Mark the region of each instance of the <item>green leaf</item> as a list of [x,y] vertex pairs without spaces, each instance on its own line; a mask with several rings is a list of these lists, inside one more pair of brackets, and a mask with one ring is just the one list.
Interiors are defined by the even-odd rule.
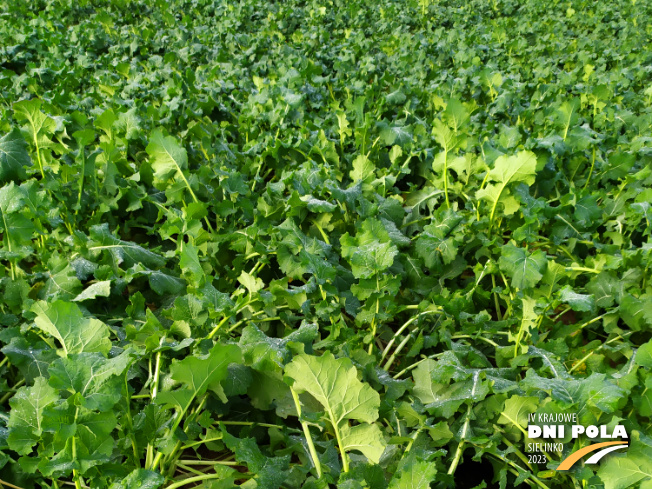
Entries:
[[174,391],[161,392],[156,400],[157,403],[178,405],[185,411],[195,397],[203,395],[209,388],[223,397],[223,392],[220,384],[226,377],[230,363],[239,363],[242,359],[240,348],[236,345],[216,344],[207,355],[201,357],[191,356],[173,363],[171,369],[171,375],[174,380],[183,384],[184,388]]
[[121,398],[121,386],[124,380],[118,376],[122,374],[131,361],[129,352],[123,352],[120,356],[108,359],[98,353],[82,353],[72,354],[65,358],[59,358],[48,369],[50,376],[50,385],[60,390],[65,390],[72,394],[79,394],[83,400],[82,405],[88,409],[97,409],[103,411],[110,410]]
[[646,444],[641,440],[638,432],[634,432],[630,446],[626,452],[622,454],[609,456],[601,463],[597,473],[602,480],[604,484],[605,489],[628,489],[634,487],[637,483],[642,482],[641,487],[649,486],[652,480],[652,460],[650,457],[650,450],[652,450],[649,440]]
[[165,260],[159,255],[143,247],[132,242],[122,240],[112,235],[107,224],[92,226],[90,230],[90,236],[92,240],[92,245],[87,248],[92,253],[100,253],[107,250],[112,257],[116,265],[124,264],[127,268],[139,263],[148,267],[157,268],[161,267],[165,264]]
[[254,475],[255,487],[262,489],[277,489],[282,486],[287,479],[290,459],[289,455],[273,457],[269,457],[263,454],[254,438],[249,438],[239,439],[231,435],[223,428],[223,439],[226,446],[235,453],[235,459],[246,465]]
[[416,242],[415,246],[417,255],[423,259],[426,265],[431,268],[441,263],[448,264],[455,260],[458,250],[458,243],[454,236],[452,235],[456,228],[462,223],[463,219],[459,214],[449,209],[442,215],[435,218],[433,224],[426,225]]
[[17,101],[13,106],[15,113],[17,119],[27,121],[27,130],[33,143],[40,148],[45,148],[52,144],[50,137],[55,131],[57,126],[55,120],[40,111],[41,101],[37,99]]
[[342,249],[342,256],[346,258],[351,265],[353,275],[357,278],[370,278],[384,271],[392,265],[395,257],[398,253],[398,248],[392,244],[388,233],[381,222],[375,219],[368,219],[363,221],[356,236],[352,237],[347,233],[340,238],[340,242]]
[[79,295],[82,287],[75,270],[65,258],[54,255],[48,262],[48,278],[44,286],[39,295],[39,297],[47,301],[60,300],[71,300]]
[[295,381],[293,385],[297,392],[308,392],[323,406],[335,425],[339,425],[343,421],[349,419],[369,423],[373,423],[378,417],[378,410],[380,403],[380,396],[369,385],[361,382],[357,378],[357,370],[347,358],[336,359],[330,352],[326,352],[320,357],[303,354],[296,356],[286,367],[286,375]]
[[24,179],[26,175],[25,167],[33,166],[27,150],[27,146],[19,129],[14,129],[0,139],[0,181],[4,182],[10,180]]
[[369,159],[366,155],[358,155],[354,161],[352,165],[353,169],[350,173],[351,179],[355,182],[359,180],[366,182],[374,177],[375,166]]
[[636,353],[635,362],[639,365],[652,369],[652,340],[644,344],[639,347]]
[[247,289],[250,294],[255,294],[266,286],[261,279],[254,276],[244,271],[243,270],[237,280]]
[[431,484],[435,479],[437,471],[436,467],[434,463],[427,462],[420,460],[414,460],[393,476],[390,482],[388,489],[429,489]]
[[39,301],[32,306],[31,311],[36,314],[35,324],[39,329],[58,340],[62,346],[64,355],[85,352],[99,352],[107,355],[111,348],[110,331],[104,323],[94,318],[86,318],[76,304],[58,300],[49,304],[43,301]]
[[155,177],[160,181],[165,182],[179,173],[183,174],[183,171],[187,169],[188,161],[187,152],[176,140],[173,136],[164,136],[160,129],[157,129],[152,132],[149,143],[146,150],[151,159],[151,164],[155,173]]
[[311,323],[302,323],[299,328],[282,338],[272,338],[266,335],[256,325],[251,325],[247,326],[243,329],[239,343],[244,356],[245,364],[261,372],[267,372],[280,371],[291,357],[292,353],[290,346],[293,343],[302,343],[305,345],[309,345],[318,337],[319,331],[317,324]]
[[560,292],[560,300],[563,302],[568,304],[573,310],[587,312],[593,310],[595,304],[592,295],[579,294],[573,291],[569,286],[565,286]]
[[306,392],[312,395],[323,407],[331,424],[338,434],[341,450],[354,449],[362,451],[371,460],[377,461],[384,450],[385,443],[380,432],[374,427],[349,429],[348,419],[364,423],[373,423],[379,416],[380,396],[371,386],[358,380],[357,371],[348,358],[337,359],[328,351],[319,357],[303,354],[297,356],[286,366],[285,375],[293,381],[293,389],[299,393]]
[[7,440],[11,449],[22,455],[27,455],[32,451],[32,447],[38,442],[42,434],[43,411],[45,407],[57,401],[59,397],[56,390],[48,385],[47,380],[43,377],[37,377],[32,387],[21,387],[9,402],[11,409],[8,424],[9,434]]
[[507,156],[503,155],[498,157],[489,173],[489,180],[494,183],[491,183],[476,192],[476,198],[487,201],[491,204],[490,221],[492,224],[499,203],[503,205],[503,214],[510,215],[517,211],[520,205],[510,193],[508,186],[519,182],[523,182],[528,185],[532,185],[535,179],[537,159],[534,153],[527,151],[523,151],[511,156]]
[[180,265],[183,272],[189,279],[189,283],[195,287],[201,287],[205,282],[205,274],[198,257],[197,250],[194,245],[189,243],[184,245],[182,250],[180,253]]
[[111,281],[107,280],[103,281],[96,282],[87,287],[85,290],[74,298],[73,301],[78,302],[87,300],[91,299],[95,299],[98,297],[110,297],[110,291]]
[[362,424],[352,427],[347,424],[343,424],[341,430],[342,444],[345,451],[357,450],[363,454],[371,461],[378,464],[385,449],[386,445],[381,431],[376,424]]
[[529,253],[524,249],[509,244],[501,247],[501,256],[499,260],[499,266],[508,276],[512,278],[511,286],[520,289],[525,289],[533,287],[541,280],[543,272],[547,262],[546,254],[542,251],[538,250],[533,253]]
[[158,489],[165,481],[165,477],[158,472],[144,469],[135,469],[126,477],[112,484],[109,489]]
[[521,428],[513,432],[520,438],[521,434],[520,431],[527,428],[528,422],[528,414],[536,412],[539,404],[538,398],[534,397],[525,397],[517,395],[514,395],[505,401],[504,408],[497,423],[517,428]]

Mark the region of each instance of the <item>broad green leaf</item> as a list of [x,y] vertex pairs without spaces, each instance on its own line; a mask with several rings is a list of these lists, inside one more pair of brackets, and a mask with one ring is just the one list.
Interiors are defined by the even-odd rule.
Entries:
[[607,457],[601,463],[597,473],[602,480],[606,489],[628,489],[634,487],[637,483],[641,482],[641,489],[650,487],[652,483],[652,459],[649,454],[652,449],[649,438],[644,443],[639,432],[634,432],[629,447],[625,453]]
[[81,292],[82,286],[75,269],[71,265],[68,260],[63,257],[55,255],[48,262],[48,277],[44,287],[40,292],[39,298],[43,299],[48,302],[58,300],[71,300],[78,296]]
[[619,309],[620,315],[623,320],[632,330],[636,331],[652,329],[652,295],[648,294],[644,294],[640,297],[636,297],[632,294],[626,293],[621,300]]
[[583,311],[585,312],[593,310],[595,304],[592,295],[579,294],[573,291],[569,286],[565,286],[560,292],[560,300],[565,303],[567,303],[574,311]]
[[508,186],[521,181],[530,186],[534,183],[536,171],[536,157],[533,152],[523,151],[511,156],[507,156],[503,155],[497,158],[492,169],[489,171],[489,179],[492,183],[481,189],[476,192],[476,198],[487,201],[491,204],[490,219],[492,223],[499,203],[503,205],[503,214],[510,215],[517,211],[520,206],[518,202],[510,193]]
[[434,463],[418,460],[414,460],[392,477],[388,489],[430,489],[430,483],[434,481],[436,476],[437,470]]
[[187,169],[188,161],[186,150],[181,146],[173,136],[164,136],[160,129],[153,131],[150,137],[150,141],[146,149],[151,159],[156,178],[163,182],[167,181],[178,173],[183,176],[183,171]]
[[246,465],[251,473],[255,474],[254,479],[257,488],[264,489],[277,489],[281,487],[287,479],[290,459],[289,455],[270,457],[263,454],[260,449],[257,442],[254,438],[248,438],[240,439],[231,435],[225,430],[223,430],[223,439],[226,446],[235,453],[235,459]]
[[360,424],[353,428],[349,427],[349,419],[364,423],[373,423],[379,416],[380,396],[371,386],[357,379],[357,370],[347,358],[336,359],[329,351],[319,357],[303,354],[296,356],[285,368],[286,376],[293,380],[293,388],[297,393],[308,392],[322,405],[331,424],[340,437],[342,450],[352,449],[359,450],[372,460],[377,460],[384,451],[385,443],[380,432],[369,425]]
[[174,380],[182,383],[184,388],[169,392],[161,392],[156,401],[161,404],[172,404],[180,406],[185,412],[194,398],[202,395],[209,389],[223,397],[223,393],[220,383],[226,378],[228,366],[232,363],[241,362],[242,356],[240,349],[237,345],[216,344],[207,355],[201,357],[190,356],[180,361],[174,362],[171,367],[171,375]]
[[43,412],[44,408],[59,399],[56,390],[48,385],[47,380],[43,377],[38,377],[33,386],[20,388],[9,402],[11,409],[7,427],[9,431],[8,442],[11,449],[22,455],[30,454],[32,447],[39,441],[42,431]]
[[197,287],[201,287],[205,281],[205,274],[198,257],[197,250],[195,246],[189,243],[184,245],[182,250],[180,253],[180,266],[184,273],[190,280],[192,286]]
[[369,159],[366,155],[360,155],[352,162],[353,169],[350,173],[351,179],[355,182],[359,180],[366,182],[374,177],[375,166]]
[[96,282],[87,287],[85,290],[74,298],[73,301],[77,302],[91,299],[95,299],[98,297],[110,297],[110,291],[111,281],[107,280],[103,281]]
[[291,357],[292,352],[289,346],[293,343],[302,343],[305,345],[309,345],[318,337],[319,331],[317,324],[311,323],[302,323],[299,328],[293,331],[285,337],[281,338],[272,338],[263,333],[256,325],[250,325],[244,328],[239,343],[244,356],[245,364],[261,372],[269,372],[280,371]]
[[424,404],[429,404],[435,402],[438,398],[437,392],[440,388],[434,384],[431,377],[431,371],[436,368],[437,362],[431,359],[423,360],[412,373],[415,384],[413,391],[416,397]]
[[463,222],[463,218],[456,212],[449,210],[442,215],[435,218],[433,224],[425,225],[423,231],[416,242],[415,247],[417,255],[423,259],[426,265],[431,268],[442,263],[449,264],[456,258],[458,249],[458,243],[453,235],[456,228]]
[[165,260],[159,255],[135,243],[122,240],[112,235],[107,224],[102,224],[91,227],[90,234],[92,244],[89,243],[88,250],[93,253],[109,252],[117,265],[124,263],[125,267],[130,267],[137,263],[141,263],[148,267],[157,268],[161,267],[165,264]]
[[83,400],[82,405],[88,409],[105,411],[111,409],[121,398],[121,386],[125,380],[120,377],[131,361],[130,352],[123,352],[120,356],[108,359],[98,353],[82,353],[72,354],[65,358],[59,358],[48,369],[50,376],[49,385],[60,390],[65,390],[72,394],[79,394]]
[[30,310],[36,314],[35,324],[39,329],[58,340],[62,347],[64,355],[86,352],[99,352],[107,355],[111,347],[110,330],[102,321],[84,316],[76,304],[58,300],[52,303],[41,301],[36,302]]
[[243,270],[237,280],[247,289],[250,294],[256,294],[260,290],[264,288],[265,284],[261,279],[250,274]]
[[[24,194],[21,187],[17,186],[12,182],[0,188],[0,209],[5,218],[9,215],[13,214],[21,210],[24,205]],[[6,228],[3,225],[3,230]]]
[[378,410],[380,403],[379,395],[367,384],[363,383],[357,379],[357,370],[347,358],[336,359],[329,351],[319,357],[305,354],[296,356],[286,367],[286,375],[294,380],[294,389],[298,392],[307,392],[323,405],[325,410],[335,425],[339,425],[343,420],[349,419],[369,423],[373,423],[378,417]]
[[547,262],[546,254],[540,250],[530,253],[524,249],[508,244],[501,247],[501,256],[499,260],[499,267],[512,279],[511,284],[514,288],[525,289],[535,286],[541,280],[543,272]]
[[357,450],[363,454],[371,461],[378,464],[385,449],[385,443],[382,432],[376,424],[362,424],[352,427],[347,424],[343,424],[341,428],[341,434],[343,447],[345,451]]
[[503,424],[517,429],[512,431],[520,438],[522,430],[526,429],[528,424],[528,415],[537,411],[539,403],[539,399],[535,397],[525,397],[517,395],[513,395],[505,401],[504,408],[498,420],[498,424]]
[[640,346],[637,351],[635,358],[635,362],[639,365],[652,369],[652,339],[646,343]]
[[134,470],[127,476],[119,481],[114,482],[110,487],[110,489],[158,489],[165,481],[165,477],[158,472],[150,470],[142,469],[139,468]]
[[26,175],[25,167],[32,167],[31,159],[27,151],[27,147],[22,135],[18,129],[14,129],[0,139],[0,181],[4,181],[20,179],[24,179]]
[[342,249],[342,256],[346,258],[351,265],[353,275],[357,278],[369,278],[384,271],[392,265],[395,257],[398,253],[398,248],[391,243],[390,237],[381,222],[375,219],[364,220],[354,238],[347,233],[340,238]]
[[27,121],[27,130],[30,136],[31,141],[36,147],[45,148],[52,144],[50,137],[55,131],[57,126],[56,121],[44,113],[40,109],[41,101],[36,98],[31,100],[25,100],[15,103],[13,107],[17,119]]

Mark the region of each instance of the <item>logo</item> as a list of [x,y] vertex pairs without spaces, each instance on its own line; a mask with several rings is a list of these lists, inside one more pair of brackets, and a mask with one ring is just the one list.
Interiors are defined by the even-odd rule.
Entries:
[[529,461],[535,463],[547,463],[550,458],[548,452],[553,451],[561,453],[565,444],[555,440],[564,439],[568,433],[573,441],[581,437],[592,440],[596,438],[615,440],[595,443],[578,449],[567,456],[555,470],[559,471],[566,471],[572,468],[577,462],[588,454],[593,454],[583,463],[588,464],[596,464],[606,455],[614,451],[629,448],[628,435],[623,425],[615,425],[612,429],[605,425],[590,425],[586,426],[578,423],[577,413],[559,413],[551,414],[545,413],[535,414],[528,414],[527,437],[532,440],[551,440],[551,442],[533,443],[528,443],[527,449]]

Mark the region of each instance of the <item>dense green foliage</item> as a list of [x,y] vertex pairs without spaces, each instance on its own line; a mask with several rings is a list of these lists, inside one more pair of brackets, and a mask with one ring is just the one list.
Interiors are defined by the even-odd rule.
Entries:
[[[206,0],[0,1],[0,291],[0,479],[22,488],[82,487],[124,489],[168,487],[398,489],[513,487],[623,489],[652,487],[652,280],[652,71],[652,3],[644,1],[430,0],[218,2]],[[532,464],[525,454],[528,413],[576,413],[583,424],[623,424],[632,438],[629,451],[563,473],[552,470],[586,440],[565,440],[563,453],[548,452],[548,464]]]

